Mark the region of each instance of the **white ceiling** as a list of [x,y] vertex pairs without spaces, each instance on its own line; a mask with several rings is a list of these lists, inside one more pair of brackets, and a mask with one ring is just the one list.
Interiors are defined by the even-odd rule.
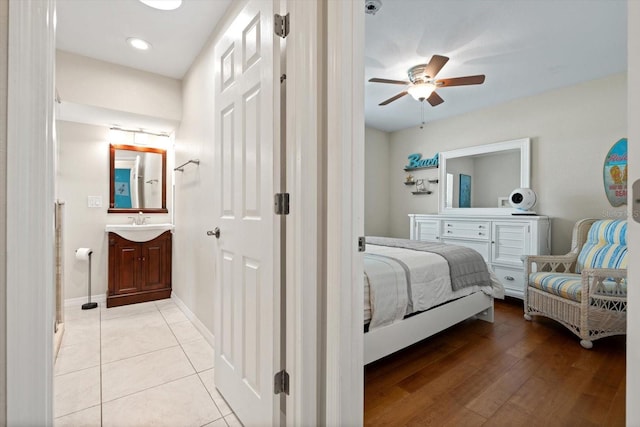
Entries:
[[[151,8],[136,0],[56,0],[57,13],[56,44],[58,49],[178,79],[182,78],[210,36],[216,24],[224,14],[232,0],[184,0],[182,6],[172,11],[163,11]],[[151,43],[153,47],[147,51],[140,51],[132,48],[125,42],[128,37],[137,37]]]
[[[627,31],[626,0],[382,0],[383,5],[377,15],[366,15],[365,80],[373,77],[406,80],[406,71],[413,65],[428,62],[433,54],[448,56],[450,60],[438,74],[438,78],[485,74],[487,79],[483,85],[443,88],[436,91],[446,101],[435,108],[425,103],[425,119],[426,123],[501,103],[513,99],[626,71]],[[366,82],[365,87],[365,115],[367,125],[386,131],[392,131],[419,125],[421,121],[420,103],[408,95],[386,106],[377,104],[404,90],[403,86]]]
[[[365,80],[373,77],[406,80],[406,70],[414,65],[427,62],[434,53],[452,58],[438,74],[438,78],[486,74],[484,85],[444,88],[437,91],[446,102],[436,107],[425,104],[425,119],[427,123],[537,93],[626,71],[626,0],[383,0],[382,9],[375,15],[366,15]],[[135,0],[57,0],[57,45],[59,49],[175,78],[182,78],[232,0],[184,0],[183,6],[174,11],[156,11]],[[419,125],[421,121],[420,103],[407,96],[384,107],[377,104],[403,90],[403,86],[365,82],[365,124],[382,130],[391,131]],[[144,52],[132,50],[124,41],[129,37],[140,37],[150,42],[154,48]]]

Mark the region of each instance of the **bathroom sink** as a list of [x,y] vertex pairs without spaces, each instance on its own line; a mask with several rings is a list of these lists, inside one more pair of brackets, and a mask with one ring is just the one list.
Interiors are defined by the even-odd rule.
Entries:
[[175,227],[173,224],[167,223],[163,223],[159,224],[144,224],[140,225],[126,224],[109,224],[105,226],[105,232],[113,232],[128,240],[139,242],[149,241],[157,237],[166,231],[173,231]]

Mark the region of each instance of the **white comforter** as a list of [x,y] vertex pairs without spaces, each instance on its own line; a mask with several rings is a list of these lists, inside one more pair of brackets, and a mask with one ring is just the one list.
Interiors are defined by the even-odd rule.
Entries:
[[[453,292],[449,275],[449,266],[446,260],[437,254],[406,249],[368,244],[364,259],[365,269],[365,290],[364,295],[365,315],[365,323],[369,322],[369,330],[384,326],[402,319],[408,314],[425,310],[454,299],[480,291],[498,298],[504,298],[504,288],[490,269],[492,285],[467,287]],[[399,264],[378,255],[399,259],[409,268],[408,272]],[[411,290],[407,289],[406,273],[410,275]]]

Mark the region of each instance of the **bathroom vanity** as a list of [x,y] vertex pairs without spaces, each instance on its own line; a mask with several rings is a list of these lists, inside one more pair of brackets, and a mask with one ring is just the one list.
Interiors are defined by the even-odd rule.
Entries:
[[109,251],[108,260],[108,283],[107,308],[112,307],[169,298],[171,294],[171,273],[172,235],[173,225],[168,224],[130,225],[107,226]]

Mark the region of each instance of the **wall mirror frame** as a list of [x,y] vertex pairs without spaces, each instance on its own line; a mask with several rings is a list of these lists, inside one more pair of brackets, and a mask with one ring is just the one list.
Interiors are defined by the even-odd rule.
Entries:
[[[466,158],[471,159],[475,157],[519,151],[520,167],[520,178],[519,183],[515,182],[511,191],[517,188],[530,188],[530,138],[518,139],[488,144],[469,147],[447,151],[440,153],[439,176],[439,181],[441,184],[439,194],[439,203],[438,210],[440,214],[483,215],[510,215],[519,211],[511,207],[503,208],[499,208],[496,200],[496,208],[480,207],[461,208],[448,206],[447,201],[447,192],[451,198],[453,185],[457,182],[458,176],[448,173],[447,163],[452,164],[454,160]],[[506,196],[509,196],[510,192]]]
[[[165,149],[138,146],[128,145],[110,144],[110,201],[108,213],[126,213],[128,214],[141,212],[146,213],[169,213],[166,204],[167,158]],[[147,177],[148,179],[142,178],[141,186],[148,185],[160,185],[161,189],[161,193],[158,201],[151,206],[125,208],[116,206],[116,164],[117,150],[131,151],[141,153],[155,153],[161,156],[161,172],[159,177]]]

